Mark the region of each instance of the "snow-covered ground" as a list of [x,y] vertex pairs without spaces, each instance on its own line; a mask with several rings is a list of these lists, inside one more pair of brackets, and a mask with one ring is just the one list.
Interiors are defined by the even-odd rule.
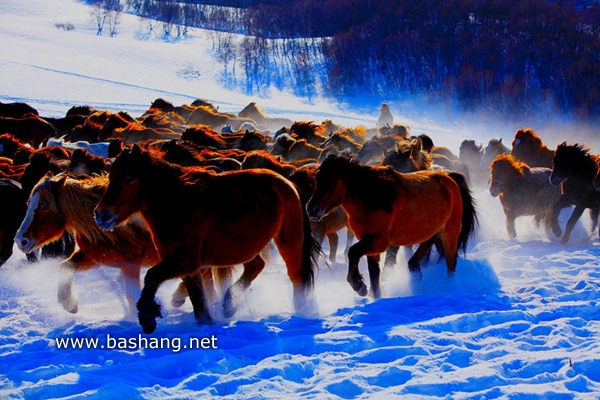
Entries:
[[[56,300],[58,261],[46,261],[31,266],[18,251],[0,271],[0,398],[193,398],[213,396],[236,398],[542,398],[598,398],[600,394],[600,293],[599,240],[590,234],[587,213],[577,226],[569,245],[563,246],[525,218],[517,220],[518,239],[508,240],[499,202],[482,189],[475,192],[481,226],[465,257],[459,260],[455,278],[448,281],[443,263],[426,266],[422,282],[409,283],[405,254],[401,250],[396,268],[383,276],[381,300],[357,297],[345,281],[345,263],[342,254],[332,266],[319,265],[314,293],[314,316],[294,316],[289,281],[277,253],[246,294],[244,305],[232,320],[222,318],[218,301],[212,306],[216,325],[195,327],[188,303],[178,310],[170,306],[170,296],[177,282],[167,282],[158,292],[164,315],[153,335],[142,335],[138,323],[125,317],[124,283],[117,272],[106,267],[76,275],[74,287],[80,302],[78,315],[65,313]],[[157,96],[179,105],[204,97],[227,111],[237,112],[254,100],[272,116],[314,120],[331,119],[346,126],[373,125],[379,115],[377,106],[371,114],[358,114],[331,99],[319,98],[309,103],[284,92],[271,91],[268,98],[254,98],[220,87],[217,78],[221,67],[211,59],[209,34],[193,29],[188,39],[171,44],[156,38],[139,40],[139,19],[124,14],[117,37],[96,36],[88,7],[70,0],[3,0],[0,4],[0,102],[26,101],[46,116],[62,116],[70,106],[85,104],[140,115]],[[446,112],[431,105],[390,102],[396,121],[409,124],[414,133],[428,132],[436,142],[457,150],[462,139],[473,138],[483,143],[495,136],[509,144],[517,127],[535,127],[551,147],[563,140],[592,142],[589,128],[551,120],[494,121]],[[97,348],[59,348],[58,341],[69,338],[97,340]],[[57,30],[55,23],[74,23],[75,31]],[[191,68],[200,75],[189,80],[180,72]],[[561,224],[569,217],[566,209]]]

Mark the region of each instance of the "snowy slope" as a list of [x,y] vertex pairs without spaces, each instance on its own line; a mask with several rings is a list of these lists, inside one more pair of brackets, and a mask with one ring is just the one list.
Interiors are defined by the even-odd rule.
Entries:
[[[232,398],[488,398],[596,398],[600,397],[600,271],[597,232],[590,236],[587,216],[577,225],[569,245],[564,247],[526,219],[518,220],[516,241],[507,238],[500,204],[483,189],[476,192],[481,227],[465,258],[459,260],[455,279],[447,280],[443,262],[426,266],[422,282],[409,282],[405,255],[401,250],[396,268],[383,276],[381,301],[357,297],[345,281],[346,264],[341,254],[331,267],[321,263],[317,273],[311,317],[293,315],[290,284],[277,253],[245,295],[245,304],[231,321],[222,317],[218,300],[212,307],[217,323],[211,326],[195,327],[188,303],[178,310],[170,306],[170,296],[177,282],[167,282],[158,292],[164,315],[153,335],[143,335],[136,321],[125,318],[124,282],[117,272],[104,267],[77,275],[74,286],[80,305],[78,315],[67,314],[56,301],[58,260],[29,265],[18,250],[0,272],[0,398],[193,398],[217,396]],[[237,112],[254,100],[272,116],[320,120],[328,118],[348,126],[374,125],[379,110],[362,116],[327,98],[308,103],[283,92],[272,91],[269,97],[257,99],[220,87],[216,78],[221,67],[211,59],[209,34],[193,29],[189,39],[175,43],[138,39],[139,19],[125,15],[116,38],[97,37],[87,7],[71,0],[4,0],[0,5],[0,101],[26,101],[48,116],[62,116],[70,106],[85,104],[140,115],[157,96],[178,104],[206,97],[225,111]],[[439,143],[457,150],[463,138],[473,138],[483,143],[495,136],[510,142],[517,127],[535,127],[552,146],[561,141],[589,140],[588,128],[555,121],[495,121],[444,112],[433,105],[391,103],[396,120],[410,124],[414,133],[427,132]],[[56,341],[68,338],[98,339],[98,349],[59,349]],[[180,72],[188,67],[200,72],[198,79],[185,79]],[[204,337],[208,348],[182,348]],[[73,23],[76,29],[68,32],[56,28],[55,23]],[[145,348],[114,348],[123,343],[143,344]],[[162,349],[152,349],[154,343],[161,343]]]

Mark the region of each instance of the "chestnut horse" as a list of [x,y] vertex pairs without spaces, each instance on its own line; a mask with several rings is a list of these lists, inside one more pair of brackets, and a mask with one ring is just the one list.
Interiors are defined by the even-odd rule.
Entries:
[[[139,322],[146,334],[156,329],[156,318],[162,315],[154,298],[160,283],[172,278],[189,276],[206,267],[224,267],[242,263],[245,269],[240,278],[226,292],[223,305],[223,315],[230,318],[236,311],[239,298],[266,265],[259,252],[273,239],[286,265],[288,274],[294,289],[294,304],[298,310],[305,301],[306,292],[313,285],[313,257],[317,247],[311,233],[309,223],[297,191],[289,181],[274,172],[263,169],[230,171],[219,174],[201,167],[182,167],[168,162],[135,144],[131,150],[126,149],[116,158],[110,169],[108,186],[95,211],[95,222],[104,230],[112,230],[138,211],[150,227],[161,261],[148,270],[140,299],[137,305]],[[198,323],[210,323],[212,319],[205,305],[203,288],[199,286],[192,290],[188,289]]]
[[[553,160],[553,167],[550,182],[555,186],[561,186],[563,194],[554,206],[553,215],[553,221],[557,221],[561,209],[574,205],[576,205],[566,225],[564,234],[561,240],[561,244],[567,244],[572,230],[586,208],[589,208],[595,227],[600,206],[600,192],[596,190],[593,183],[598,170],[599,156],[590,154],[590,148],[582,144],[577,143],[570,145],[564,142],[557,146]],[[561,230],[557,223],[554,230],[555,236],[560,236]]]
[[450,277],[454,274],[459,250],[465,251],[476,222],[474,203],[462,174],[439,171],[422,171],[404,174],[382,166],[373,167],[363,165],[344,156],[328,156],[320,166],[316,175],[316,188],[313,196],[306,207],[311,218],[320,219],[340,204],[348,214],[350,227],[359,241],[349,249],[349,263],[347,279],[353,289],[361,296],[367,295],[367,288],[358,267],[360,258],[366,254],[372,291],[375,298],[380,297],[379,278],[379,255],[391,245],[406,246],[420,243],[419,247],[408,262],[410,270],[420,276],[420,264],[438,236],[444,249],[446,264]]
[[528,128],[529,129],[519,129],[516,133],[512,145],[511,154],[531,167],[545,167],[552,168],[552,162],[554,154],[554,151],[548,148],[542,141],[541,137],[532,129]]
[[492,197],[499,197],[506,219],[506,227],[510,238],[516,237],[515,222],[516,217],[529,215],[536,216],[536,222],[543,220],[546,225],[550,225],[553,207],[560,196],[560,189],[551,185],[550,181],[551,169],[540,167],[532,168],[508,154],[504,154],[497,157],[490,166],[491,177],[489,190]]

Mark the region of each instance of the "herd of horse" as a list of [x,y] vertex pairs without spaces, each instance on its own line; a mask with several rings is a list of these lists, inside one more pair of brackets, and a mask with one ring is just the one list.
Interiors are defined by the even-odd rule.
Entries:
[[[420,267],[434,246],[446,264],[449,277],[455,273],[458,255],[465,252],[479,221],[472,191],[487,187],[491,196],[498,197],[505,215],[508,236],[516,237],[515,219],[527,215],[548,226],[566,244],[574,226],[587,208],[596,227],[600,208],[599,159],[586,145],[561,143],[554,150],[547,147],[533,129],[518,129],[510,148],[499,139],[491,139],[486,148],[472,140],[463,140],[457,156],[447,147],[437,146],[428,135],[411,136],[408,125],[395,124],[386,106],[377,127],[346,128],[327,121],[320,123],[269,117],[252,102],[238,114],[223,113],[204,99],[177,107],[159,98],[137,119],[124,112],[98,111],[86,106],[73,106],[63,118],[42,118],[33,107],[23,103],[0,103],[0,195],[5,206],[0,219],[1,239],[0,266],[11,257],[14,243],[33,263],[40,257],[63,257],[59,267],[58,300],[65,310],[75,314],[79,307],[72,286],[75,272],[101,266],[118,268],[123,272],[130,315],[136,315],[145,333],[154,332],[161,309],[154,296],[165,280],[182,279],[171,300],[178,307],[189,297],[197,324],[213,322],[207,304],[218,299],[223,288],[223,317],[232,318],[243,298],[243,293],[268,263],[273,244],[284,263],[292,286],[295,310],[303,310],[315,279],[314,273],[325,237],[329,243],[329,262],[335,263],[340,230],[346,232],[347,281],[360,297],[370,292],[359,269],[360,260],[366,256],[371,296],[380,298],[380,254],[386,253],[385,268],[394,266],[399,246],[416,247],[407,263],[413,279],[421,279]],[[561,209],[575,206],[563,233],[558,218]],[[232,268],[243,264],[243,274],[232,284]],[[140,275],[142,268],[148,268],[142,284]]]

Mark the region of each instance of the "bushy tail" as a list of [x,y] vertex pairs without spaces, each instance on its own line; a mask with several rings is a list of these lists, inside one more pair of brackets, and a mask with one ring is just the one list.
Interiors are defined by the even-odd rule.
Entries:
[[314,283],[314,273],[313,266],[317,264],[318,259],[321,254],[321,245],[313,236],[309,218],[303,203],[303,234],[302,257],[302,262],[301,273],[303,285],[306,291],[312,290]]
[[449,172],[448,174],[457,184],[460,190],[463,209],[462,220],[462,228],[459,235],[458,246],[458,250],[464,254],[466,251],[469,239],[474,232],[478,223],[478,219],[474,200],[472,196],[466,180],[463,174],[456,172]]

